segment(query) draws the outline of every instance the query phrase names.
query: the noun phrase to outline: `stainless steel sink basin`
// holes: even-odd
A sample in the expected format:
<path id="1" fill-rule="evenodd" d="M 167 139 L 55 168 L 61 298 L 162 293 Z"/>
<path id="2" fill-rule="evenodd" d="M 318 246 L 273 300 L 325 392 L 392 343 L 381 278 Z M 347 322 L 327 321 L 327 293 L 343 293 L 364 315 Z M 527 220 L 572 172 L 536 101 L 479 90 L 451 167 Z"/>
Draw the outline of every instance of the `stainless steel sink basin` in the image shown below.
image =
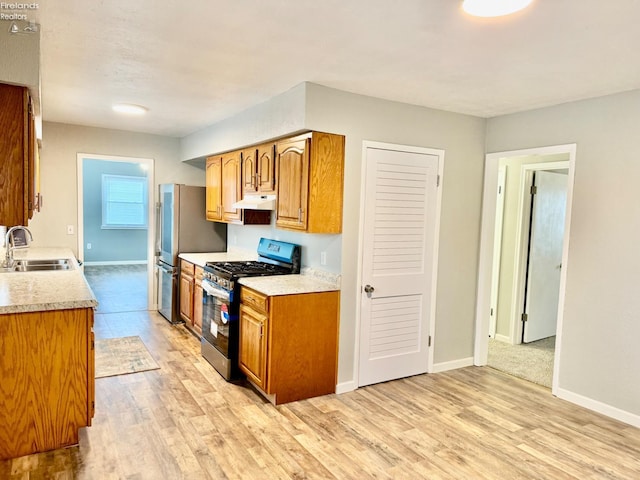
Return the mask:
<path id="1" fill-rule="evenodd" d="M 20 259 L 14 261 L 13 267 L 2 269 L 6 272 L 23 272 L 46 271 L 71 270 L 75 267 L 72 264 L 69 259 L 48 259 L 44 260 L 32 259 Z"/>

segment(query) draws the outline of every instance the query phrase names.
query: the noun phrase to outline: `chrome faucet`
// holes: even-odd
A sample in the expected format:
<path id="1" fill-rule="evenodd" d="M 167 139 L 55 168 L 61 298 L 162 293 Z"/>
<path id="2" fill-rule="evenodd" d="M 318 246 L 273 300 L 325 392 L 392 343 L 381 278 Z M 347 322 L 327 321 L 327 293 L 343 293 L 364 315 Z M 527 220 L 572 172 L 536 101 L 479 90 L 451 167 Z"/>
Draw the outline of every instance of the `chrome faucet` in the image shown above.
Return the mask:
<path id="1" fill-rule="evenodd" d="M 6 253 L 4 262 L 2 266 L 5 268 L 9 268 L 13 267 L 14 260 L 13 257 L 13 250 L 16 248 L 13 242 L 10 243 L 11 239 L 11 235 L 14 231 L 19 230 L 23 230 L 28 233 L 31 241 L 34 240 L 32 234 L 28 228 L 24 226 L 14 226 L 9 228 L 6 234 L 5 239 Z"/>

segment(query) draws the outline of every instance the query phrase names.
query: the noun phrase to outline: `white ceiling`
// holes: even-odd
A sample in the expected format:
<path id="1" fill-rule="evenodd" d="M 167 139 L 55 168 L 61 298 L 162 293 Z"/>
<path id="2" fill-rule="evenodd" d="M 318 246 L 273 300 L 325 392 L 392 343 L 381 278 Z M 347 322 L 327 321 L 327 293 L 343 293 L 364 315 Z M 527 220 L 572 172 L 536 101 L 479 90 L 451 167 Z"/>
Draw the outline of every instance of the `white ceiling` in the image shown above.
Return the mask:
<path id="1" fill-rule="evenodd" d="M 637 50 L 640 43 L 640 0 L 535 0 L 528 9 L 510 17 L 489 20 L 471 18 L 460 11 L 461 0 L 91 0 L 42 1 L 36 15 L 41 27 L 42 112 L 44 120 L 145 132 L 181 137 L 214 123 L 279 94 L 306 80 L 346 91 L 467 114 L 488 117 L 623 91 L 640 88 L 640 63 Z M 111 111 L 113 102 L 130 102 L 145 105 L 150 111 L 142 118 L 126 118 Z"/>

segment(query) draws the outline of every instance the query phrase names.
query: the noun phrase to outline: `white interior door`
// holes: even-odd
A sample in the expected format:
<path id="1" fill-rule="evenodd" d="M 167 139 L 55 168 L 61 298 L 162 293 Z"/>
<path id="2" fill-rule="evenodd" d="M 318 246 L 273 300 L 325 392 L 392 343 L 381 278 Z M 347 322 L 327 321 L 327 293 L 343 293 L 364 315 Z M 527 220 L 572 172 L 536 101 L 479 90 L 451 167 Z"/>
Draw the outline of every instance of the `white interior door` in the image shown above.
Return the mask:
<path id="1" fill-rule="evenodd" d="M 523 341 L 526 343 L 556 335 L 562 258 L 568 179 L 566 174 L 549 171 L 537 171 L 535 175 L 536 192 L 534 196 L 531 222 L 529 255 L 525 312 L 528 316 L 524 326 Z"/>
<path id="2" fill-rule="evenodd" d="M 434 278 L 437 217 L 437 186 L 439 162 L 443 155 L 441 151 L 395 146 L 381 148 L 369 146 L 365 149 L 366 169 L 364 200 L 364 210 L 359 371 L 358 382 L 361 386 L 427 372 L 429 349 L 429 327 L 435 299 L 433 286 Z"/>

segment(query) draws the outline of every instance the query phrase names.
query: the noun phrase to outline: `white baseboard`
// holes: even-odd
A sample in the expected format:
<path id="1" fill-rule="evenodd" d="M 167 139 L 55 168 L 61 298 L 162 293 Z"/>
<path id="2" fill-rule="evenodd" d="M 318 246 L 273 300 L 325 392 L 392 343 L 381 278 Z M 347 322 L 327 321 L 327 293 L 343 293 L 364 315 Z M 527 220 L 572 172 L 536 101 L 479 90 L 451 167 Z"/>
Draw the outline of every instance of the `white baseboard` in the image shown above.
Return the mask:
<path id="1" fill-rule="evenodd" d="M 503 335 L 499 334 L 496 334 L 494 338 L 495 340 L 510 344 L 511 344 L 511 338 L 508 336 Z"/>
<path id="2" fill-rule="evenodd" d="M 473 366 L 474 362 L 473 357 L 465 358 L 446 362 L 438 363 L 434 364 L 433 369 L 431 373 L 439 373 L 464 367 Z"/>
<path id="3" fill-rule="evenodd" d="M 134 265 L 145 264 L 149 263 L 145 260 L 134 260 L 130 261 L 93 261 L 95 262 L 88 261 L 82 262 L 86 266 L 99 266 L 122 265 Z"/>
<path id="4" fill-rule="evenodd" d="M 558 388 L 555 394 L 562 399 L 591 410 L 636 427 L 640 428 L 640 416 L 617 408 L 612 406 L 575 393 L 564 389 Z"/>
<path id="5" fill-rule="evenodd" d="M 349 381 L 347 382 L 343 382 L 336 385 L 336 394 L 341 394 L 353 391 L 357 389 L 357 385 L 356 385 L 355 381 Z"/>

